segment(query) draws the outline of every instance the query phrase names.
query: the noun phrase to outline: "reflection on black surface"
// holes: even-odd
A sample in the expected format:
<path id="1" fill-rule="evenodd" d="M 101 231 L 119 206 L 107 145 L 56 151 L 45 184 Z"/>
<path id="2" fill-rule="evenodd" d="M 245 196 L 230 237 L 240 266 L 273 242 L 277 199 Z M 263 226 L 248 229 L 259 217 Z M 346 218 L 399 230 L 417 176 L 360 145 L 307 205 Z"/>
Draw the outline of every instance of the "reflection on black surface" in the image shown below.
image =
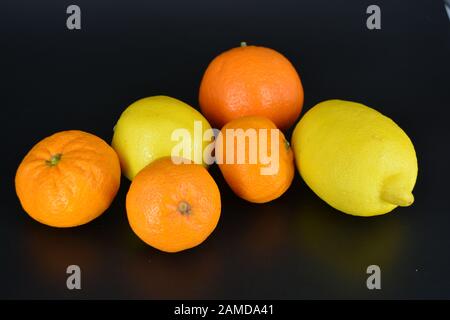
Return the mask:
<path id="1" fill-rule="evenodd" d="M 30 278 L 28 286 L 35 289 L 27 292 L 22 292 L 22 296 L 30 298 L 41 297 L 56 298 L 62 295 L 67 296 L 69 292 L 66 287 L 66 270 L 68 266 L 73 264 L 80 266 L 82 274 L 82 288 L 86 286 L 95 286 L 100 277 L 103 274 L 102 255 L 100 254 L 103 250 L 99 241 L 92 241 L 92 237 L 88 236 L 86 228 L 60 229 L 48 227 L 36 222 L 29 220 L 24 223 L 23 239 L 25 247 L 23 253 L 24 265 L 33 266 L 27 268 L 26 272 L 22 271 L 22 276 Z M 76 290 L 72 292 L 76 297 Z M 31 219 L 24 216 L 23 219 Z M 46 292 L 52 292 L 49 296 Z"/>
<path id="2" fill-rule="evenodd" d="M 313 297 L 336 293 L 341 296 L 362 290 L 365 292 L 366 267 L 375 263 L 395 276 L 397 263 L 402 265 L 405 228 L 400 224 L 404 213 L 396 210 L 385 216 L 369 218 L 352 217 L 336 211 L 313 194 L 298 177 L 289 191 L 278 200 L 265 204 L 252 204 L 237 198 L 222 181 L 217 168 L 210 169 L 221 188 L 223 204 L 222 217 L 214 233 L 202 244 L 196 248 L 175 254 L 161 252 L 143 243 L 132 231 L 127 222 L 124 204 L 129 183 L 124 182 L 112 207 L 103 216 L 87 225 L 70 229 L 55 229 L 40 224 L 23 215 L 14 220 L 19 224 L 24 245 L 20 265 L 27 266 L 17 272 L 26 279 L 28 291 L 22 291 L 17 296 L 31 298 L 36 297 L 143 298 L 163 299 L 230 298 L 252 298 Z M 65 270 L 70 263 L 80 265 L 82 272 L 82 292 L 68 291 L 65 286 L 66 276 Z M 292 281 L 298 285 L 291 286 Z"/>
<path id="3" fill-rule="evenodd" d="M 352 283 L 356 286 L 364 285 L 363 280 L 366 276 L 365 271 L 368 265 L 375 264 L 390 269 L 394 268 L 397 259 L 402 257 L 401 251 L 403 244 L 403 230 L 399 220 L 395 215 L 399 212 L 395 210 L 383 216 L 371 217 L 357 217 L 344 214 L 332 208 L 318 198 L 308 194 L 295 208 L 297 215 L 292 227 L 298 249 L 312 258 L 317 259 L 319 264 L 323 264 L 326 271 L 334 273 L 340 283 Z"/>
<path id="4" fill-rule="evenodd" d="M 242 248 L 246 253 L 249 256 L 255 259 L 267 258 L 272 256 L 275 252 L 279 251 L 283 244 L 286 232 L 286 221 L 282 214 L 278 213 L 276 208 L 267 204 L 256 209 L 254 214 L 252 216 L 251 223 L 243 234 L 241 239 L 237 239 L 237 241 L 241 241 Z"/>
<path id="5" fill-rule="evenodd" d="M 215 289 L 216 278 L 220 276 L 221 268 L 221 257 L 213 247 L 206 245 L 176 254 L 170 254 L 158 251 L 142 243 L 141 247 L 133 251 L 131 259 L 127 267 L 128 283 L 123 285 L 128 291 L 132 292 L 132 296 L 156 299 L 192 299 L 208 297 Z"/>

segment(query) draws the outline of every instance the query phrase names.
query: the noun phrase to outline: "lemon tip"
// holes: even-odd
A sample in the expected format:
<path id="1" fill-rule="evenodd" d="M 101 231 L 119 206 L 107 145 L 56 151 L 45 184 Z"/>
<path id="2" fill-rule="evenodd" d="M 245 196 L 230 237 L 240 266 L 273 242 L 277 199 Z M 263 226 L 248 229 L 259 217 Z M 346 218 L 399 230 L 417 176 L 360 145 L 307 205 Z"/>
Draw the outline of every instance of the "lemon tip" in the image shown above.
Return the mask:
<path id="1" fill-rule="evenodd" d="M 382 199 L 387 202 L 398 206 L 406 207 L 412 205 L 414 202 L 414 197 L 412 193 L 410 192 L 397 192 L 399 193 L 384 192 L 382 195 Z"/>

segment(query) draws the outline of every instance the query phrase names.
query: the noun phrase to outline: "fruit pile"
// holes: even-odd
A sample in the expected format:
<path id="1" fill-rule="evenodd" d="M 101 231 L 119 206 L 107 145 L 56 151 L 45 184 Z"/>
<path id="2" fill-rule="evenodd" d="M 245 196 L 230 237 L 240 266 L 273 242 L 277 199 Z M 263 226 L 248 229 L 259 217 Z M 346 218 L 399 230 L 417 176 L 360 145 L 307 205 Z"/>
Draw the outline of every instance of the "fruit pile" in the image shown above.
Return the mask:
<path id="1" fill-rule="evenodd" d="M 290 144 L 282 132 L 294 125 L 301 113 L 304 95 L 301 80 L 293 65 L 281 54 L 269 48 L 242 45 L 219 55 L 210 63 L 204 74 L 199 91 L 200 112 L 179 100 L 165 96 L 148 97 L 135 102 L 125 109 L 115 126 L 111 146 L 97 136 L 77 130 L 59 132 L 40 141 L 27 154 L 19 165 L 15 179 L 16 192 L 23 208 L 32 218 L 46 225 L 57 227 L 71 227 L 85 224 L 99 216 L 109 207 L 119 189 L 121 172 L 132 182 L 126 197 L 126 211 L 131 228 L 144 242 L 162 251 L 176 252 L 197 246 L 213 232 L 220 218 L 222 204 L 218 187 L 208 171 L 210 165 L 216 162 L 226 182 L 238 197 L 254 203 L 264 203 L 279 198 L 291 186 L 296 166 L 304 181 L 317 195 L 331 206 L 345 213 L 360 216 L 371 216 L 384 214 L 399 206 L 410 206 L 414 200 L 412 193 L 416 180 L 418 168 L 414 146 L 404 131 L 391 120 L 373 109 L 358 103 L 339 100 L 329 100 L 318 104 L 309 110 L 295 126 Z"/>

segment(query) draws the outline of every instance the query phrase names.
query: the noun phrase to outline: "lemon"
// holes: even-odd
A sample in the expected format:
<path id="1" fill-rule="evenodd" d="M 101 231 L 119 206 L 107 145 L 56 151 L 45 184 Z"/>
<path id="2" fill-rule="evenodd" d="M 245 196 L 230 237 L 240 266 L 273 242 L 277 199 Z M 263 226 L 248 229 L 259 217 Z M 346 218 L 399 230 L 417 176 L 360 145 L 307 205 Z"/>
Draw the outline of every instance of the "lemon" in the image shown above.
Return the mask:
<path id="1" fill-rule="evenodd" d="M 175 130 L 185 130 L 191 137 L 189 152 L 183 157 L 204 165 L 203 151 L 211 142 L 202 139 L 202 133 L 211 127 L 205 118 L 196 110 L 182 101 L 166 96 L 154 96 L 141 99 L 133 103 L 123 112 L 114 128 L 112 146 L 116 151 L 119 157 L 123 173 L 128 179 L 132 180 L 140 170 L 153 161 L 159 158 L 172 155 L 173 148 L 182 142 L 173 138 L 172 135 Z M 196 132 L 196 128 L 200 128 L 202 132 Z"/>
<path id="2" fill-rule="evenodd" d="M 373 109 L 358 103 L 340 100 L 329 100 L 318 104 L 308 111 L 297 125 L 293 133 L 292 144 L 296 159 L 296 164 L 302 177 L 308 186 L 322 199 L 333 207 L 348 214 L 360 216 L 372 216 L 388 213 L 398 206 L 410 206 L 414 200 L 412 192 L 416 181 L 418 170 L 416 154 L 412 142 L 403 130 L 389 118 Z"/>

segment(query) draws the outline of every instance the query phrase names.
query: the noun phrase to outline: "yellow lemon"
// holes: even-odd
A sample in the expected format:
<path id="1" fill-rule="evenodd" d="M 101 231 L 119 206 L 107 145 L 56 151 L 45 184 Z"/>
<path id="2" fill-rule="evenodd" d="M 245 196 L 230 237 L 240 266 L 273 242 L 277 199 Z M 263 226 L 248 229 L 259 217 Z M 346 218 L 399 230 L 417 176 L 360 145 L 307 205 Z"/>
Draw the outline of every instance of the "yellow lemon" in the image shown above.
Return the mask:
<path id="1" fill-rule="evenodd" d="M 128 179 L 132 180 L 140 170 L 153 161 L 159 158 L 173 155 L 174 148 L 182 144 L 189 150 L 178 155 L 199 164 L 204 164 L 203 151 L 212 143 L 207 139 L 203 139 L 203 133 L 212 128 L 205 118 L 196 110 L 182 101 L 166 96 L 154 96 L 141 99 L 130 105 L 121 115 L 114 129 L 112 145 L 119 157 L 123 173 Z M 188 134 L 189 141 L 183 134 Z"/>
<path id="2" fill-rule="evenodd" d="M 339 100 L 330 100 L 318 104 L 307 112 L 297 125 L 293 133 L 292 142 L 297 167 L 306 184 L 323 200 L 333 207 L 348 214 L 360 216 L 371 216 L 383 214 L 391 211 L 398 206 L 410 206 L 414 200 L 412 192 L 416 181 L 418 170 L 416 154 L 412 142 L 403 130 L 389 118 L 373 109 L 358 103 Z"/>

